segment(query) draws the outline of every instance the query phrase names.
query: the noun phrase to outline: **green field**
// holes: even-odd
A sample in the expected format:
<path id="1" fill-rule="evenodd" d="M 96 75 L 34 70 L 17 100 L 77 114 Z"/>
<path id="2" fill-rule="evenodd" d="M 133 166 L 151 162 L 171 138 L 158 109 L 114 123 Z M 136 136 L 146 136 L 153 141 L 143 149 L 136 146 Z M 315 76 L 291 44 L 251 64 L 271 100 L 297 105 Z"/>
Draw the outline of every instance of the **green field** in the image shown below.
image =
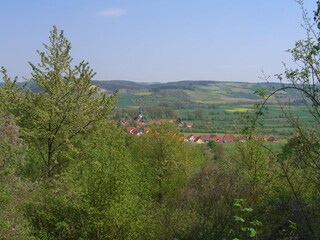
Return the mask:
<path id="1" fill-rule="evenodd" d="M 151 110 L 158 109 L 170 109 L 175 111 L 174 117 L 166 116 L 162 118 L 178 118 L 183 121 L 193 122 L 193 128 L 188 130 L 182 129 L 186 132 L 219 133 L 223 134 L 228 133 L 236 134 L 241 132 L 248 124 L 247 116 L 255 114 L 255 105 L 262 100 L 254 92 L 259 89 L 266 89 L 279 88 L 281 84 L 230 82 L 200 81 L 187 81 L 164 83 L 142 84 L 125 81 L 116 81 L 106 82 L 100 81 L 98 85 L 107 90 L 119 90 L 120 93 L 117 102 L 117 109 L 126 110 L 134 108 L 138 109 L 140 106 L 144 108 L 144 117 L 148 120 L 153 120 L 161 117 L 155 117 L 151 114 Z M 287 121 L 286 114 L 291 113 L 301 121 L 307 123 L 311 118 L 309 114 L 299 101 L 300 95 L 292 90 L 287 93 L 280 93 L 276 96 L 272 97 L 267 106 L 262 117 L 259 118 L 260 130 L 263 133 L 276 136 L 287 136 L 291 134 L 292 130 L 292 124 Z"/>

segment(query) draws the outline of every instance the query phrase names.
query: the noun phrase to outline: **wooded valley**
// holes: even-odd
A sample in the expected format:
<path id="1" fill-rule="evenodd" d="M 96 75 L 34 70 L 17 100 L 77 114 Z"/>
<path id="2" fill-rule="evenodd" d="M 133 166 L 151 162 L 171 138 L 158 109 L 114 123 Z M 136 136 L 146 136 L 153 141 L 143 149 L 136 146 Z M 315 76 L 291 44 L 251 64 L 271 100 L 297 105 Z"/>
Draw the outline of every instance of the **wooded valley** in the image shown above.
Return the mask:
<path id="1" fill-rule="evenodd" d="M 3 82 L 0 92 L 0 239 L 220 239 L 320 239 L 320 109 L 320 15 L 320 2 L 305 40 L 297 41 L 295 47 L 290 50 L 297 67 L 293 69 L 286 69 L 278 77 L 280 82 L 269 89 L 256 88 L 255 93 L 249 93 L 244 83 L 239 84 L 248 98 L 255 100 L 236 105 L 219 105 L 220 98 L 210 99 L 217 86 L 224 83 L 174 83 L 174 95 L 181 102 L 166 98 L 168 91 L 161 84 L 124 94 L 116 90 L 124 87 L 102 91 L 103 87 L 93 80 L 95 74 L 87 62 L 83 61 L 74 66 L 70 54 L 71 44 L 60 30 L 54 27 L 43 50 L 38 51 L 40 62 L 35 64 L 30 63 L 32 77 L 23 83 L 9 76 L 6 69 L 2 67 Z M 185 133 L 204 132 L 232 133 L 243 136 L 242 140 L 224 144 L 211 141 L 207 144 L 192 144 L 183 140 L 181 127 L 177 126 L 182 121 L 195 121 L 196 130 L 184 129 Z M 118 121 L 130 115 L 130 106 L 125 107 L 125 101 L 143 106 L 149 120 L 147 133 L 137 136 L 127 133 L 126 126 Z M 283 137 L 282 144 L 275 148 L 254 137 L 266 133 Z M 275 133 L 264 128 L 270 119 L 278 118 L 280 113 L 287 125 L 279 121 L 279 128 Z M 174 111 L 160 112 L 151 96 L 163 99 L 161 109 L 172 108 Z M 242 113 L 237 130 L 227 128 L 230 118 L 237 120 Z M 290 95 L 295 97 L 295 104 L 292 108 L 280 100 Z M 201 99 L 195 90 L 207 90 L 207 95 Z M 277 113 L 268 118 L 271 108 L 277 108 Z M 207 129 L 200 126 L 213 120 Z M 279 102 L 275 96 L 278 92 L 282 94 Z M 300 114 L 302 107 L 308 116 Z M 250 111 L 242 111 L 246 106 Z M 36 86 L 36 90 L 29 86 Z"/>

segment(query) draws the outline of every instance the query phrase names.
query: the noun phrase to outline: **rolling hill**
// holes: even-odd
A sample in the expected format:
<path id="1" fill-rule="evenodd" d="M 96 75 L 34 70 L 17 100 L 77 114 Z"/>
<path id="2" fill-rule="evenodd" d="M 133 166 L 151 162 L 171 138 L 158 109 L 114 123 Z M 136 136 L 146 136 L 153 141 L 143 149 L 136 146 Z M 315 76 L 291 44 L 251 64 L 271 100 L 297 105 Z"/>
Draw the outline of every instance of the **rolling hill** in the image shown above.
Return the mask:
<path id="1" fill-rule="evenodd" d="M 255 93 L 258 89 L 276 89 L 281 87 L 281 83 L 258 83 L 236 82 L 203 81 L 183 81 L 163 83 L 139 83 L 128 81 L 116 80 L 114 81 L 94 81 L 95 84 L 108 91 L 113 91 L 118 90 L 120 93 L 120 98 L 119 107 L 125 107 L 125 99 L 128 99 L 127 106 L 130 106 L 133 100 L 143 102 L 148 105 L 161 101 L 170 102 L 171 104 L 175 101 L 183 101 L 189 103 L 207 104 L 228 103 L 253 103 L 260 99 Z M 284 102 L 297 100 L 299 97 L 298 92 L 292 91 L 288 93 L 283 92 L 276 96 Z M 275 101 L 274 97 L 271 101 Z"/>

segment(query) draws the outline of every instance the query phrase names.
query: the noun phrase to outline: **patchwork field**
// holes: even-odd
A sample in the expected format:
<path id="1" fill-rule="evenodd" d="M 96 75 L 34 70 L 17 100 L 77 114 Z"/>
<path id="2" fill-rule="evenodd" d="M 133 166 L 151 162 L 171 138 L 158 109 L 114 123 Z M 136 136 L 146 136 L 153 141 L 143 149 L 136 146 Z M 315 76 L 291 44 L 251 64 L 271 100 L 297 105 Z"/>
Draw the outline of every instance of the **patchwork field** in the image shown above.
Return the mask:
<path id="1" fill-rule="evenodd" d="M 248 124 L 248 116 L 253 116 L 256 104 L 262 101 L 255 93 L 258 89 L 276 89 L 282 86 L 277 83 L 254 83 L 232 82 L 200 81 L 183 81 L 179 82 L 142 84 L 125 81 L 100 81 L 95 83 L 102 88 L 113 91 L 117 90 L 120 92 L 117 103 L 117 110 L 124 112 L 130 112 L 133 116 L 141 107 L 144 111 L 144 117 L 147 121 L 156 119 L 165 118 L 177 119 L 194 123 L 191 129 L 183 129 L 184 132 L 215 133 L 219 134 L 231 133 L 236 134 L 241 132 Z M 308 123 L 311 119 L 309 114 L 301 104 L 300 96 L 297 92 L 289 91 L 288 93 L 282 92 L 271 98 L 264 112 L 263 116 L 259 118 L 260 130 L 263 133 L 276 136 L 286 136 L 290 134 L 292 130 L 292 123 L 289 123 L 286 116 L 289 112 L 298 117 L 301 122 Z"/>

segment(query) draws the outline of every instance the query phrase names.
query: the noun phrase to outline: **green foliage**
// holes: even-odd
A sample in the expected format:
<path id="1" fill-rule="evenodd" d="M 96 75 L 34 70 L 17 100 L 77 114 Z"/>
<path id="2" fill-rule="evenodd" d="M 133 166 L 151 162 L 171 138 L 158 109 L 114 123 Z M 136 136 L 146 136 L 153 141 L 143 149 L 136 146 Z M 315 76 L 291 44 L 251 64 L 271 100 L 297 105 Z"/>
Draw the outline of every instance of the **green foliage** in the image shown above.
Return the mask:
<path id="1" fill-rule="evenodd" d="M 242 177 L 245 182 L 247 186 L 248 195 L 246 198 L 251 202 L 256 202 L 268 195 L 272 190 L 275 176 L 274 175 L 277 171 L 275 159 L 266 149 L 261 142 L 254 140 L 248 140 L 245 142 L 239 142 L 235 144 L 234 149 L 230 156 L 232 160 L 236 164 L 232 164 L 237 170 Z"/>
<path id="2" fill-rule="evenodd" d="M 81 141 L 82 154 L 77 156 L 77 161 L 70 164 L 68 171 L 55 178 L 49 185 L 44 185 L 42 190 L 29 202 L 26 208 L 26 213 L 32 221 L 35 235 L 39 237 L 44 236 L 55 239 L 171 239 L 175 234 L 176 230 L 186 225 L 181 219 L 185 219 L 184 212 L 179 209 L 179 193 L 186 184 L 189 178 L 204 162 L 200 149 L 180 142 L 176 127 L 172 124 L 154 125 L 149 135 L 127 139 L 123 129 L 111 123 L 96 125 L 96 131 Z"/>
<path id="3" fill-rule="evenodd" d="M 10 79 L 7 75 L 5 69 L 2 69 L 5 85 L 1 90 L 1 101 L 9 104 L 4 104 L 4 109 L 17 117 L 17 123 L 23 130 L 23 136 L 30 146 L 37 150 L 48 177 L 60 172 L 73 158 L 73 154 L 77 152 L 75 145 L 81 135 L 88 133 L 97 122 L 106 118 L 107 113 L 113 108 L 114 96 L 109 97 L 104 94 L 99 93 L 99 89 L 92 84 L 91 80 L 95 74 L 89 66 L 87 62 L 82 61 L 77 65 L 73 67 L 71 65 L 72 59 L 70 55 L 71 45 L 69 41 L 65 38 L 63 31 L 58 32 L 55 26 L 50 35 L 50 45 L 44 44 L 45 51 L 37 51 L 41 60 L 39 64 L 35 65 L 30 63 L 32 70 L 32 76 L 29 81 L 34 83 L 40 88 L 40 92 L 33 92 L 29 90 L 25 84 L 20 90 L 15 81 Z"/>
<path id="4" fill-rule="evenodd" d="M 232 239 L 236 239 L 240 240 L 241 238 L 245 239 L 253 238 L 257 239 L 257 229 L 262 226 L 261 222 L 257 220 L 250 221 L 249 223 L 246 222 L 246 218 L 248 214 L 252 213 L 253 209 L 249 207 L 244 206 L 246 201 L 243 199 L 235 199 L 235 201 L 233 205 L 236 210 L 236 215 L 234 215 L 234 221 L 237 223 L 238 227 L 238 234 L 236 230 L 234 234 L 232 230 L 232 235 L 235 235 L 240 234 L 240 238 L 238 237 Z"/>
<path id="5" fill-rule="evenodd" d="M 157 106 L 149 107 L 146 110 L 146 115 L 151 119 L 159 119 L 163 118 L 172 119 L 176 119 L 177 117 L 177 113 L 174 109 L 167 106 L 161 106 L 159 103 Z"/>
<path id="6" fill-rule="evenodd" d="M 131 158 L 125 146 L 125 136 L 123 130 L 110 123 L 97 126 L 97 131 L 86 139 L 82 145 L 83 153 L 77 157 L 77 161 L 71 164 L 68 172 L 66 172 L 49 185 L 45 186 L 41 192 L 30 201 L 26 209 L 28 215 L 32 222 L 35 235 L 40 236 L 45 233 L 46 235 L 56 239 L 127 239 L 136 238 L 135 207 L 137 204 L 137 200 L 134 194 L 136 192 L 135 179 Z"/>
<path id="7" fill-rule="evenodd" d="M 229 169 L 222 168 L 216 163 L 211 161 L 211 163 L 205 165 L 200 171 L 193 175 L 187 186 L 183 190 L 181 198 L 181 203 L 180 207 L 184 213 L 183 221 L 187 224 L 186 228 L 178 229 L 180 233 L 181 239 L 228 239 L 229 235 L 229 230 L 234 227 L 233 216 L 233 205 L 234 197 L 240 195 L 242 191 L 241 181 L 235 173 Z"/>
<path id="8" fill-rule="evenodd" d="M 0 175 L 7 176 L 13 175 L 19 166 L 21 166 L 24 159 L 24 155 L 25 153 L 26 147 L 22 139 L 20 139 L 19 134 L 18 127 L 15 123 L 12 116 L 6 114 L 0 113 L 0 130 L 1 134 L 0 139 Z"/>
<path id="9" fill-rule="evenodd" d="M 204 119 L 204 110 L 199 108 L 194 111 L 195 119 L 202 120 Z"/>
<path id="10" fill-rule="evenodd" d="M 207 143 L 208 147 L 212 150 L 216 148 L 215 147 L 217 146 L 217 143 L 215 141 L 211 140 Z"/>
<path id="11" fill-rule="evenodd" d="M 30 184 L 19 179 L 18 174 L 21 166 L 23 165 L 26 148 L 25 144 L 19 137 L 19 133 L 18 128 L 14 121 L 12 116 L 1 113 L 0 118 L 0 180 L 0 239 L 31 239 L 30 228 L 27 220 L 24 216 L 21 210 L 21 203 L 27 199 L 28 199 L 30 192 Z"/>
<path id="12" fill-rule="evenodd" d="M 200 149 L 184 143 L 180 140 L 180 135 L 175 124 L 169 123 L 152 125 L 150 132 L 143 136 L 128 139 L 128 145 L 135 164 L 135 168 L 138 174 L 138 187 L 139 204 L 138 209 L 137 222 L 142 223 L 139 239 L 172 239 L 178 228 L 182 227 L 186 225 L 184 221 L 185 217 L 184 213 L 179 210 L 180 201 L 179 200 L 180 191 L 187 183 L 192 174 L 198 170 L 204 162 L 203 156 Z"/>
<path id="13" fill-rule="evenodd" d="M 280 87 L 272 90 L 266 95 L 259 91 L 260 95 L 264 98 L 263 102 L 258 106 L 255 118 L 252 123 L 253 127 L 260 117 L 268 102 L 280 92 L 290 93 L 292 91 L 299 92 L 301 101 L 305 106 L 306 112 L 312 119 L 307 121 L 300 115 L 284 107 L 279 97 L 278 102 L 288 122 L 293 126 L 295 133 L 283 148 L 281 153 L 277 157 L 279 168 L 281 172 L 280 176 L 288 188 L 285 190 L 290 197 L 281 196 L 280 199 L 286 199 L 291 197 L 295 201 L 288 201 L 283 203 L 286 209 L 295 210 L 296 214 L 289 216 L 298 224 L 299 228 L 294 231 L 297 236 L 307 239 L 315 239 L 319 238 L 319 231 L 317 226 L 319 223 L 319 218 L 313 214 L 314 209 L 319 209 L 319 204 L 315 203 L 319 198 L 319 174 L 320 152 L 319 130 L 320 116 L 319 112 L 320 102 L 320 64 L 319 60 L 320 48 L 319 16 L 320 2 L 317 0 L 317 8 L 314 14 L 313 22 L 309 17 L 303 5 L 303 0 L 298 1 L 301 7 L 304 21 L 303 26 L 306 30 L 307 38 L 296 42 L 294 48 L 288 50 L 296 66 L 292 68 L 285 66 L 284 73 L 275 75 L 281 83 L 285 81 L 291 84 L 284 84 Z M 283 234 L 285 239 L 289 237 L 287 234 Z"/>

